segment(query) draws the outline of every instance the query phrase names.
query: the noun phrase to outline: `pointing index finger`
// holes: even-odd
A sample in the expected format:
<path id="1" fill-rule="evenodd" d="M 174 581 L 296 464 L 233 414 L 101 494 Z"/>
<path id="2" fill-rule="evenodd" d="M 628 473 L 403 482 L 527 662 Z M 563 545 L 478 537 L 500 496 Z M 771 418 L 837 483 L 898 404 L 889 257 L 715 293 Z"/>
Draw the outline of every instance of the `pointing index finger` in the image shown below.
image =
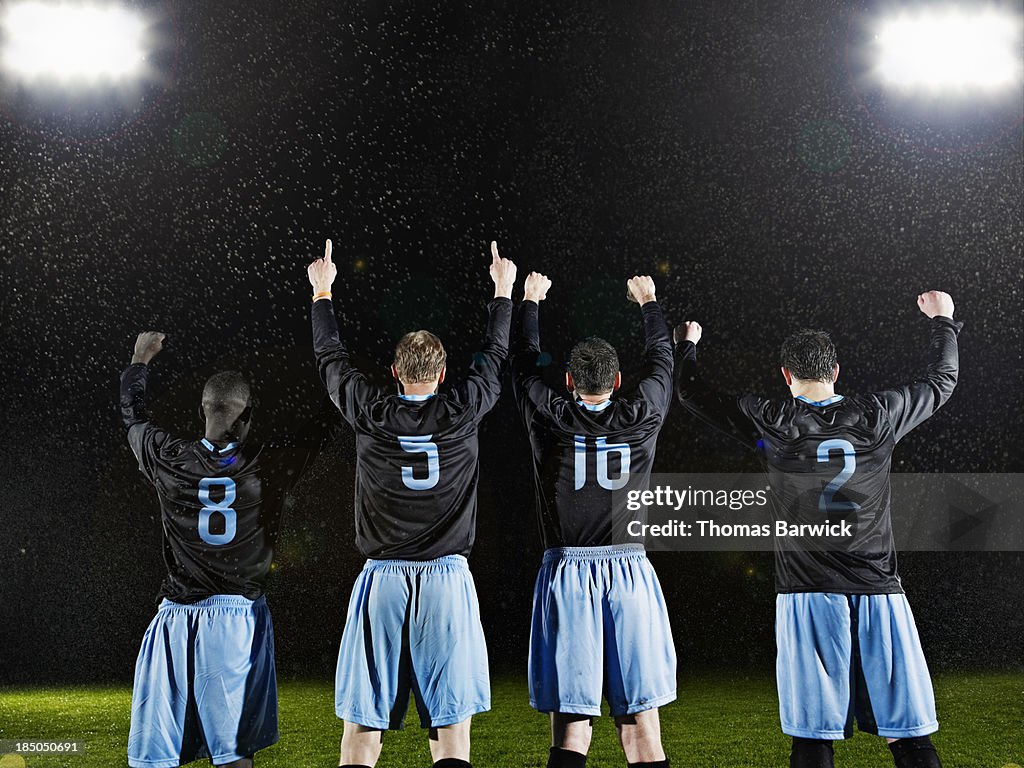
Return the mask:
<path id="1" fill-rule="evenodd" d="M 329 239 L 326 240 L 324 259 L 326 262 L 331 263 L 332 259 L 332 241 Z"/>
<path id="2" fill-rule="evenodd" d="M 496 241 L 491 241 L 492 264 L 496 264 L 499 263 L 501 257 L 499 255 L 497 243 Z"/>

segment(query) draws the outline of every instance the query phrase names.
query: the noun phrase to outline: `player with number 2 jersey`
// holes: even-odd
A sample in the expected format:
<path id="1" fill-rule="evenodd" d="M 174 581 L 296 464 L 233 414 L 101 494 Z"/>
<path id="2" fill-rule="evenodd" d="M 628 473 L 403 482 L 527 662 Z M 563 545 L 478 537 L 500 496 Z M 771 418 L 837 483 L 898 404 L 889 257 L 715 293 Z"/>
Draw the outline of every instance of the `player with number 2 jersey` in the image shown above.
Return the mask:
<path id="1" fill-rule="evenodd" d="M 927 373 L 911 384 L 871 394 L 844 397 L 833 389 L 839 372 L 835 348 L 824 331 L 801 331 L 789 337 L 782 346 L 781 370 L 792 396 L 783 400 L 751 396 L 727 397 L 707 387 L 698 375 L 696 349 L 702 331 L 698 323 L 685 323 L 677 329 L 676 386 L 681 403 L 698 418 L 759 449 L 768 474 L 775 521 L 802 524 L 827 519 L 848 521 L 853 534 L 847 543 L 784 537 L 775 538 L 777 678 L 783 732 L 793 737 L 792 768 L 828 768 L 833 765 L 832 741 L 850 736 L 854 717 L 860 729 L 886 738 L 898 768 L 933 768 L 940 765 L 929 735 L 938 728 L 931 682 L 912 615 L 899 578 L 892 532 L 889 473 L 895 444 L 939 409 L 953 393 L 959 372 L 957 336 L 962 324 L 953 320 L 953 301 L 946 293 L 931 291 L 918 296 L 918 307 L 930 320 Z"/>
<path id="2" fill-rule="evenodd" d="M 121 376 L 120 407 L 129 442 L 145 478 L 155 486 L 160 504 L 166 574 L 159 595 L 159 608 L 144 637 L 136 665 L 128 753 L 132 768 L 173 768 L 206 756 L 217 766 L 250 767 L 253 754 L 278 740 L 277 701 L 272 624 L 264 593 L 281 522 L 285 496 L 315 456 L 326 433 L 326 423 L 318 420 L 280 445 L 261 445 L 246 440 L 253 416 L 249 384 L 236 372 L 217 373 L 206 382 L 201 403 L 206 435 L 199 441 L 174 437 L 150 421 L 145 402 L 151 360 L 162 349 L 163 333 L 145 332 L 139 335 L 132 362 Z"/>
<path id="3" fill-rule="evenodd" d="M 335 317 L 331 291 L 336 274 L 329 240 L 324 257 L 312 263 L 307 271 L 314 291 L 312 313 L 314 347 L 320 373 L 331 398 L 356 435 L 355 522 L 357 548 L 368 559 L 352 591 L 338 659 L 336 683 L 336 715 L 345 722 L 340 753 L 342 766 L 374 766 L 380 754 L 383 730 L 401 728 L 411 692 L 415 699 L 422 726 L 430 730 L 430 749 L 437 768 L 469 767 L 470 717 L 490 708 L 488 661 L 475 588 L 466 560 L 474 541 L 477 514 L 478 432 L 481 421 L 498 400 L 507 356 L 515 264 L 500 257 L 493 242 L 490 274 L 496 288 L 489 305 L 485 341 L 465 375 L 444 391 L 437 390 L 446 375 L 446 355 L 439 339 L 426 330 L 407 333 L 397 344 L 392 371 L 399 392 L 378 388 L 353 366 Z"/>
<path id="4" fill-rule="evenodd" d="M 570 355 L 565 391 L 557 391 L 542 380 L 538 309 L 552 281 L 534 272 L 527 279 L 520 314 L 520 331 L 513 359 L 513 388 L 532 446 L 537 509 L 545 552 L 535 587 L 529 662 L 530 697 L 533 708 L 551 714 L 553 732 L 548 768 L 583 768 L 592 733 L 591 718 L 600 715 L 602 698 L 607 699 L 628 764 L 662 768 L 668 765 L 661 743 L 657 708 L 676 697 L 676 658 L 663 592 L 642 545 L 624 538 L 626 526 L 618 519 L 626 496 L 614 493 L 626 487 L 648 487 L 657 438 L 672 400 L 673 345 L 650 277 L 635 277 L 627 282 L 628 295 L 641 306 L 645 339 L 641 377 L 634 392 L 612 398 L 622 383 L 616 350 L 605 340 L 593 337 L 576 344 Z"/>

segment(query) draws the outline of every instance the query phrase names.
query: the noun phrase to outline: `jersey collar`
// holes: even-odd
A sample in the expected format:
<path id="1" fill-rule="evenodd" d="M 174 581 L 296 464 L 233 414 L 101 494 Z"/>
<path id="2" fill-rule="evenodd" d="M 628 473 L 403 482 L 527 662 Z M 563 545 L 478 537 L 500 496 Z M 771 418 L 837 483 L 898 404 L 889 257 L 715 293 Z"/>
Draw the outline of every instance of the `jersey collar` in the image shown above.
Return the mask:
<path id="1" fill-rule="evenodd" d="M 223 454 L 235 449 L 239 444 L 235 442 L 231 442 L 221 449 L 217 449 L 215 445 L 209 441 L 205 437 L 201 440 L 201 444 L 213 453 Z"/>
<path id="2" fill-rule="evenodd" d="M 607 400 L 597 404 L 590 404 L 581 400 L 577 400 L 577 404 L 589 411 L 597 412 L 602 411 L 609 407 L 612 403 L 611 399 Z"/>
<path id="3" fill-rule="evenodd" d="M 819 406 L 826 406 L 844 400 L 843 396 L 837 394 L 827 399 L 819 401 L 812 401 L 802 395 L 796 397 L 796 399 L 800 400 L 810 405 Z"/>
<path id="4" fill-rule="evenodd" d="M 434 397 L 436 393 L 426 394 L 422 395 L 418 395 L 406 394 L 403 393 L 398 395 L 399 398 L 407 401 L 418 402 L 422 402 L 427 400 L 432 397 Z"/>

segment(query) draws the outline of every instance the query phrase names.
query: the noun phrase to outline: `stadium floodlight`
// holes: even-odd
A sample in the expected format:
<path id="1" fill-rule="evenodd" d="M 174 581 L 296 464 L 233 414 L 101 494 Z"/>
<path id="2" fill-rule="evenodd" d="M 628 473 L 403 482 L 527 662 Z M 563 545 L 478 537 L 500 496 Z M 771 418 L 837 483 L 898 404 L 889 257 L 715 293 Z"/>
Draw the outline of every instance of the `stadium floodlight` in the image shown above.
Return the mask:
<path id="1" fill-rule="evenodd" d="M 1021 51 L 1021 16 L 993 8 L 967 11 L 954 7 L 941 8 L 922 8 L 915 11 L 905 11 L 880 21 L 875 38 L 878 55 L 876 73 L 884 85 L 902 90 L 942 92 L 971 90 L 998 91 L 1020 84 L 1022 70 Z"/>
<path id="2" fill-rule="evenodd" d="M 141 75 L 145 65 L 147 20 L 136 10 L 114 5 L 46 2 L 34 0 L 10 3 L 0 18 L 3 37 L 2 64 L 7 73 L 19 80 L 61 85 L 81 85 L 115 83 Z"/>

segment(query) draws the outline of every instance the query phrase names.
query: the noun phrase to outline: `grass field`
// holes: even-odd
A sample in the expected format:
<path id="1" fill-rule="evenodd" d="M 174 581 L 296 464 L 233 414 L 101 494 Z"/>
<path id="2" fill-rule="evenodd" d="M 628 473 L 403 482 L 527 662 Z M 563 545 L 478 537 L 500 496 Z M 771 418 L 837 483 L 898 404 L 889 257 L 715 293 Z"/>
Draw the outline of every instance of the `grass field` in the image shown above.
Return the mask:
<path id="1" fill-rule="evenodd" d="M 773 680 L 766 678 L 697 676 L 682 679 L 679 700 L 663 710 L 663 733 L 667 752 L 675 768 L 788 766 L 788 739 L 779 732 Z M 125 749 L 129 724 L 130 689 L 123 687 L 76 687 L 48 689 L 0 689 L 0 739 L 77 739 L 87 741 L 87 754 L 77 757 L 26 756 L 24 762 L 0 756 L 0 768 L 92 768 L 126 766 Z M 935 681 L 942 730 L 934 738 L 946 768 L 1000 768 L 1024 765 L 1024 675 L 940 675 Z M 257 765 L 278 768 L 336 767 L 340 725 L 333 715 L 333 690 L 328 682 L 282 682 L 280 689 L 281 741 L 258 756 Z M 483 768 L 525 768 L 545 765 L 548 743 L 547 719 L 528 707 L 524 681 L 506 678 L 493 682 L 493 710 L 476 718 L 474 726 L 474 764 Z M 379 767 L 418 768 L 431 765 L 426 740 L 411 712 L 405 731 L 388 734 Z M 836 747 L 836 764 L 843 768 L 893 765 L 883 739 L 859 734 Z M 624 766 L 610 719 L 597 721 L 589 766 Z"/>

